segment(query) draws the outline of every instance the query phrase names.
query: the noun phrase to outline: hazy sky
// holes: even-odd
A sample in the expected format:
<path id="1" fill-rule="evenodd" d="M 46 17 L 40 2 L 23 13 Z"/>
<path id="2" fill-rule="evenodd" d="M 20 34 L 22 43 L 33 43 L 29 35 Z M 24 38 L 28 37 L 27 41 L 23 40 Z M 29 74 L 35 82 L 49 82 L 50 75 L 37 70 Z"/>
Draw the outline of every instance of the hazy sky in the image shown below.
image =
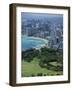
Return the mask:
<path id="1" fill-rule="evenodd" d="M 62 14 L 52 14 L 48 13 L 50 14 L 46 13 L 33 13 L 29 12 L 31 13 L 27 12 L 21 12 L 22 19 L 27 18 L 61 18 L 62 20 L 63 16 Z"/>

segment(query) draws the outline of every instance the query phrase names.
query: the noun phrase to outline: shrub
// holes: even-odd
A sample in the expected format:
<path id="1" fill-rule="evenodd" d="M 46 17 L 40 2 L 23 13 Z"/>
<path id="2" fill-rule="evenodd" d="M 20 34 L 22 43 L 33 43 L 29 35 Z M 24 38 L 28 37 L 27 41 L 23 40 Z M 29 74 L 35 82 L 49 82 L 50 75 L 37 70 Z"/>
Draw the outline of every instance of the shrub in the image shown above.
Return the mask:
<path id="1" fill-rule="evenodd" d="M 37 76 L 42 76 L 42 73 L 38 73 Z"/>
<path id="2" fill-rule="evenodd" d="M 36 75 L 33 74 L 30 76 L 34 77 Z"/>
<path id="3" fill-rule="evenodd" d="M 46 76 L 46 74 L 43 75 Z"/>

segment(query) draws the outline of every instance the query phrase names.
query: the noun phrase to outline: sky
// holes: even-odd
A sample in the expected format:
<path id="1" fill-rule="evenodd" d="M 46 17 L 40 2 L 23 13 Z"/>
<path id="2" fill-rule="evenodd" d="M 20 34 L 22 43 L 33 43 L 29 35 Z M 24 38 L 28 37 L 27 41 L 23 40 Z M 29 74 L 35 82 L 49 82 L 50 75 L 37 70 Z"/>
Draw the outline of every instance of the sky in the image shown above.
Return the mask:
<path id="1" fill-rule="evenodd" d="M 38 19 L 47 18 L 52 18 L 50 19 L 54 18 L 58 18 L 63 19 L 63 15 L 61 14 L 52 14 L 48 13 L 50 14 L 46 13 L 37 13 L 25 12 L 21 12 L 22 19 L 23 19 L 36 18 L 34 19 L 38 18 L 36 19 L 40 18 Z"/>

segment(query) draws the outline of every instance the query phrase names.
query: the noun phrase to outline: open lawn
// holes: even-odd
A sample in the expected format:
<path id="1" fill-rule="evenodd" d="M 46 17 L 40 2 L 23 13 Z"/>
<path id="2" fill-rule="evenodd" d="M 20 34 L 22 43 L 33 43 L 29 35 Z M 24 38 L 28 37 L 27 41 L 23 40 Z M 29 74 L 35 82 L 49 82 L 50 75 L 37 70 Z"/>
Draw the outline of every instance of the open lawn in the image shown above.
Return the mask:
<path id="1" fill-rule="evenodd" d="M 62 71 L 56 71 L 45 68 L 40 67 L 39 63 L 39 59 L 35 57 L 36 58 L 32 58 L 34 59 L 30 61 L 32 62 L 28 62 L 24 60 L 22 60 L 21 65 L 22 63 L 21 68 L 21 73 L 22 77 L 26 77 L 35 76 L 50 76 L 59 75 L 57 74 L 61 75 L 62 73 Z M 56 64 L 56 62 L 51 62 L 51 64 L 55 66 Z"/>

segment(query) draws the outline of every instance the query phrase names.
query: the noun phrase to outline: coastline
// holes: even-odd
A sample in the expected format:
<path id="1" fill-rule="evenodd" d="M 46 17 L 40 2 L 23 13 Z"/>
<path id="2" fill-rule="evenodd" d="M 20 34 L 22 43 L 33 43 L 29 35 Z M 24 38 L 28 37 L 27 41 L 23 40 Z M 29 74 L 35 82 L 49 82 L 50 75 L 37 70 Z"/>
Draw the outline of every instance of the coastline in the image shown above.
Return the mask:
<path id="1" fill-rule="evenodd" d="M 27 43 L 28 45 L 26 45 L 26 47 L 29 46 L 29 43 L 31 45 L 31 44 L 34 45 L 31 47 L 35 49 L 40 49 L 41 47 L 48 47 L 48 40 L 39 37 L 27 36 L 26 35 L 22 35 L 22 39 L 23 41 L 22 41 L 22 47 L 25 47 L 23 46 L 23 42 L 25 44 Z M 24 41 L 26 39 L 26 41 Z M 25 42 L 27 42 L 25 43 Z M 24 48 L 23 49 L 24 50 Z M 23 40 L 24 39 L 24 40 Z"/>

